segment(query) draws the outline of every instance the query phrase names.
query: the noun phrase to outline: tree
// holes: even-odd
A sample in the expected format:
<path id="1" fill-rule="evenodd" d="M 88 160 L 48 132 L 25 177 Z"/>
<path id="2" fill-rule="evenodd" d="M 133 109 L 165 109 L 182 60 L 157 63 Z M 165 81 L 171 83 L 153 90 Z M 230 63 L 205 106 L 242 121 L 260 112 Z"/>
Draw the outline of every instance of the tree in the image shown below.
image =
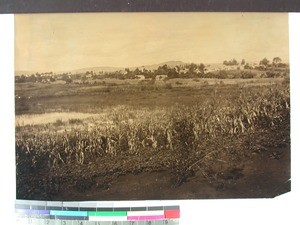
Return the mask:
<path id="1" fill-rule="evenodd" d="M 276 65 L 280 64 L 282 60 L 281 59 L 280 57 L 274 57 L 273 60 L 273 64 Z"/>
<path id="2" fill-rule="evenodd" d="M 162 68 L 166 73 L 168 70 L 168 65 L 166 64 L 165 63 L 162 67 Z"/>
<path id="3" fill-rule="evenodd" d="M 87 76 L 82 76 L 81 81 L 83 83 L 84 83 L 88 80 Z"/>
<path id="4" fill-rule="evenodd" d="M 156 71 L 153 72 L 157 75 L 165 74 L 168 74 L 169 69 L 167 65 L 165 63 L 163 66 L 159 66 Z"/>
<path id="5" fill-rule="evenodd" d="M 253 67 L 248 64 L 250 63 L 246 63 L 244 66 L 244 69 L 253 69 Z"/>
<path id="6" fill-rule="evenodd" d="M 191 63 L 188 68 L 189 73 L 194 74 L 195 69 L 196 71 L 197 65 L 195 63 Z"/>
<path id="7" fill-rule="evenodd" d="M 226 61 L 223 61 L 223 64 L 227 66 L 231 66 L 238 65 L 238 63 L 236 59 L 233 59 L 229 61 L 224 60 Z"/>
<path id="8" fill-rule="evenodd" d="M 269 60 L 266 58 L 265 58 L 261 60 L 259 64 L 260 65 L 267 66 L 269 64 Z"/>
<path id="9" fill-rule="evenodd" d="M 66 84 L 70 84 L 73 83 L 73 79 L 72 81 L 71 77 L 68 77 L 65 81 Z"/>
<path id="10" fill-rule="evenodd" d="M 132 74 L 129 68 L 125 68 L 125 74 L 128 75 Z"/>
<path id="11" fill-rule="evenodd" d="M 134 75 L 138 75 L 142 74 L 142 70 L 141 72 L 139 68 L 137 68 L 133 71 Z"/>
<path id="12" fill-rule="evenodd" d="M 205 65 L 202 63 L 198 66 L 199 72 L 203 74 L 205 70 Z"/>
<path id="13" fill-rule="evenodd" d="M 36 82 L 36 80 L 37 80 L 35 75 L 33 73 L 28 79 L 29 82 Z"/>
<path id="14" fill-rule="evenodd" d="M 236 59 L 232 59 L 231 64 L 232 65 L 238 65 L 238 63 Z"/>
<path id="15" fill-rule="evenodd" d="M 177 68 L 171 68 L 173 69 L 169 69 L 167 73 L 168 78 L 171 78 L 169 79 L 173 78 L 177 78 L 179 74 L 178 73 L 176 69 Z"/>
<path id="16" fill-rule="evenodd" d="M 50 82 L 55 82 L 56 80 L 54 76 L 51 76 L 50 78 Z"/>
<path id="17" fill-rule="evenodd" d="M 245 63 L 245 59 L 243 59 L 242 58 L 241 65 L 244 65 Z"/>

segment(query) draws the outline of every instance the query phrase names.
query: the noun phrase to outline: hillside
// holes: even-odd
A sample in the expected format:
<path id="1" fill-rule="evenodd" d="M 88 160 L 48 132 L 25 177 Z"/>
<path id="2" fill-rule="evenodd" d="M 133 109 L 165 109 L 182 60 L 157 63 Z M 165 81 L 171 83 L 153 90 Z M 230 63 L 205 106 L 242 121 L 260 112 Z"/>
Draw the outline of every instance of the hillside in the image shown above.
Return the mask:
<path id="1" fill-rule="evenodd" d="M 80 73 L 84 73 L 87 71 L 93 71 L 96 73 L 103 71 L 101 72 L 107 72 L 120 71 L 125 70 L 126 67 L 114 67 L 101 66 L 97 67 L 88 67 L 74 70 L 68 71 L 57 71 L 54 73 L 61 73 L 70 72 L 73 74 Z M 131 70 L 133 70 L 137 68 L 142 69 L 146 68 L 144 69 L 151 70 L 156 69 L 160 66 L 167 65 L 172 68 L 176 66 L 184 65 L 187 64 L 181 61 L 166 61 L 168 62 L 164 62 L 157 64 L 148 65 L 144 65 L 133 67 L 127 67 Z M 21 70 L 19 71 L 15 71 L 15 76 L 21 76 L 22 74 L 27 75 L 35 74 L 37 72 L 42 73 L 46 71 L 27 71 Z"/>

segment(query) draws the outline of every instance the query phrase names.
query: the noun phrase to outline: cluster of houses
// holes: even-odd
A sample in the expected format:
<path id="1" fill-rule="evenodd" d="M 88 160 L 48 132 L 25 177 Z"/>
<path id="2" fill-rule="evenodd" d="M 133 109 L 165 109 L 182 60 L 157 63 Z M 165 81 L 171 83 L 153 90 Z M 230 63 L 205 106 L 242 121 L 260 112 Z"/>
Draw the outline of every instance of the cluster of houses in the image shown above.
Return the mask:
<path id="1" fill-rule="evenodd" d="M 245 65 L 223 65 L 219 64 L 215 65 L 207 65 L 205 69 L 205 71 L 206 73 L 219 71 L 223 70 L 227 71 L 234 70 L 241 70 L 250 69 L 254 69 L 254 66 L 257 64 L 253 64 L 249 65 L 248 63 Z"/>
<path id="2" fill-rule="evenodd" d="M 156 75 L 155 78 L 155 80 L 159 81 L 160 80 L 164 80 L 168 78 L 168 76 L 166 75 Z M 136 77 L 135 75 L 136 79 L 141 80 L 150 80 L 150 78 L 146 78 L 145 75 L 136 75 Z"/>
<path id="3" fill-rule="evenodd" d="M 96 73 L 97 72 L 91 71 L 87 71 L 84 73 L 72 74 L 71 72 L 56 74 L 52 72 L 44 73 L 38 73 L 29 75 L 27 74 L 23 74 L 15 77 L 15 82 L 18 83 L 29 82 L 50 83 L 59 80 L 65 81 L 67 83 L 71 83 L 74 81 L 77 83 L 89 83 L 88 80 L 94 79 L 111 78 L 124 79 L 124 77 L 130 79 L 147 80 L 151 80 L 155 77 L 155 81 L 163 81 L 169 78 L 174 78 L 177 73 L 187 78 L 186 74 L 206 74 L 213 73 L 218 71 L 243 70 L 250 70 L 254 69 L 261 70 L 266 70 L 268 65 L 258 65 L 255 63 L 248 63 L 244 65 L 231 65 L 215 64 L 211 64 L 203 65 L 202 63 L 203 68 L 192 63 L 190 66 L 177 66 L 173 68 L 170 68 L 166 65 L 160 67 L 155 71 L 145 71 L 152 74 L 144 75 L 144 71 L 137 69 L 133 71 L 129 71 L 129 69 L 121 70 L 114 72 L 104 72 L 100 71 Z M 176 73 L 173 77 L 172 73 Z M 170 77 L 166 74 L 168 73 Z"/>
<path id="4" fill-rule="evenodd" d="M 49 83 L 54 81 L 58 78 L 53 74 L 35 74 L 27 75 L 22 74 L 21 76 L 15 76 L 15 82 L 17 83 L 28 82 L 32 82 Z"/>

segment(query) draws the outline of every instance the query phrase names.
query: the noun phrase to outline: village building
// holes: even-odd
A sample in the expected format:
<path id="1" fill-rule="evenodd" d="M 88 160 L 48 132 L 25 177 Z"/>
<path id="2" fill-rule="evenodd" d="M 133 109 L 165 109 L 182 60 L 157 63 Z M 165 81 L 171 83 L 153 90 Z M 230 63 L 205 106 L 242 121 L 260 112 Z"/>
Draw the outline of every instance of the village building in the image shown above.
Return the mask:
<path id="1" fill-rule="evenodd" d="M 135 75 L 136 79 L 141 80 L 145 80 L 145 75 L 136 75 L 136 77 Z"/>
<path id="2" fill-rule="evenodd" d="M 169 77 L 166 75 L 156 75 L 155 79 L 158 80 L 164 80 L 165 79 Z"/>

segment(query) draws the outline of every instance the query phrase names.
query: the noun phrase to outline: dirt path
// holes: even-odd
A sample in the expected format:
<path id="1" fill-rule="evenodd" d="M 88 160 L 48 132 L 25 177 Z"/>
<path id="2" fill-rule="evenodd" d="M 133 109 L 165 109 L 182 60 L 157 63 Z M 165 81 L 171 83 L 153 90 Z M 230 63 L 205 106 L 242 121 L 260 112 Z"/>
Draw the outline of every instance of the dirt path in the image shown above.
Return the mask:
<path id="1" fill-rule="evenodd" d="M 193 177 L 189 178 L 187 182 L 176 188 L 172 187 L 170 180 L 171 176 L 169 171 L 153 172 L 143 172 L 136 175 L 130 174 L 121 175 L 116 179 L 112 180 L 108 186 L 104 188 L 97 187 L 97 179 L 90 189 L 83 193 L 78 192 L 73 186 L 63 186 L 53 200 L 93 200 L 97 201 L 104 200 L 129 200 L 174 199 L 198 199 L 231 198 L 265 198 L 274 197 L 290 191 L 290 152 L 288 147 L 283 148 L 275 148 L 269 149 L 261 153 L 253 154 L 253 157 L 236 170 L 226 171 L 215 179 L 207 180 L 202 171 L 198 171 Z"/>

